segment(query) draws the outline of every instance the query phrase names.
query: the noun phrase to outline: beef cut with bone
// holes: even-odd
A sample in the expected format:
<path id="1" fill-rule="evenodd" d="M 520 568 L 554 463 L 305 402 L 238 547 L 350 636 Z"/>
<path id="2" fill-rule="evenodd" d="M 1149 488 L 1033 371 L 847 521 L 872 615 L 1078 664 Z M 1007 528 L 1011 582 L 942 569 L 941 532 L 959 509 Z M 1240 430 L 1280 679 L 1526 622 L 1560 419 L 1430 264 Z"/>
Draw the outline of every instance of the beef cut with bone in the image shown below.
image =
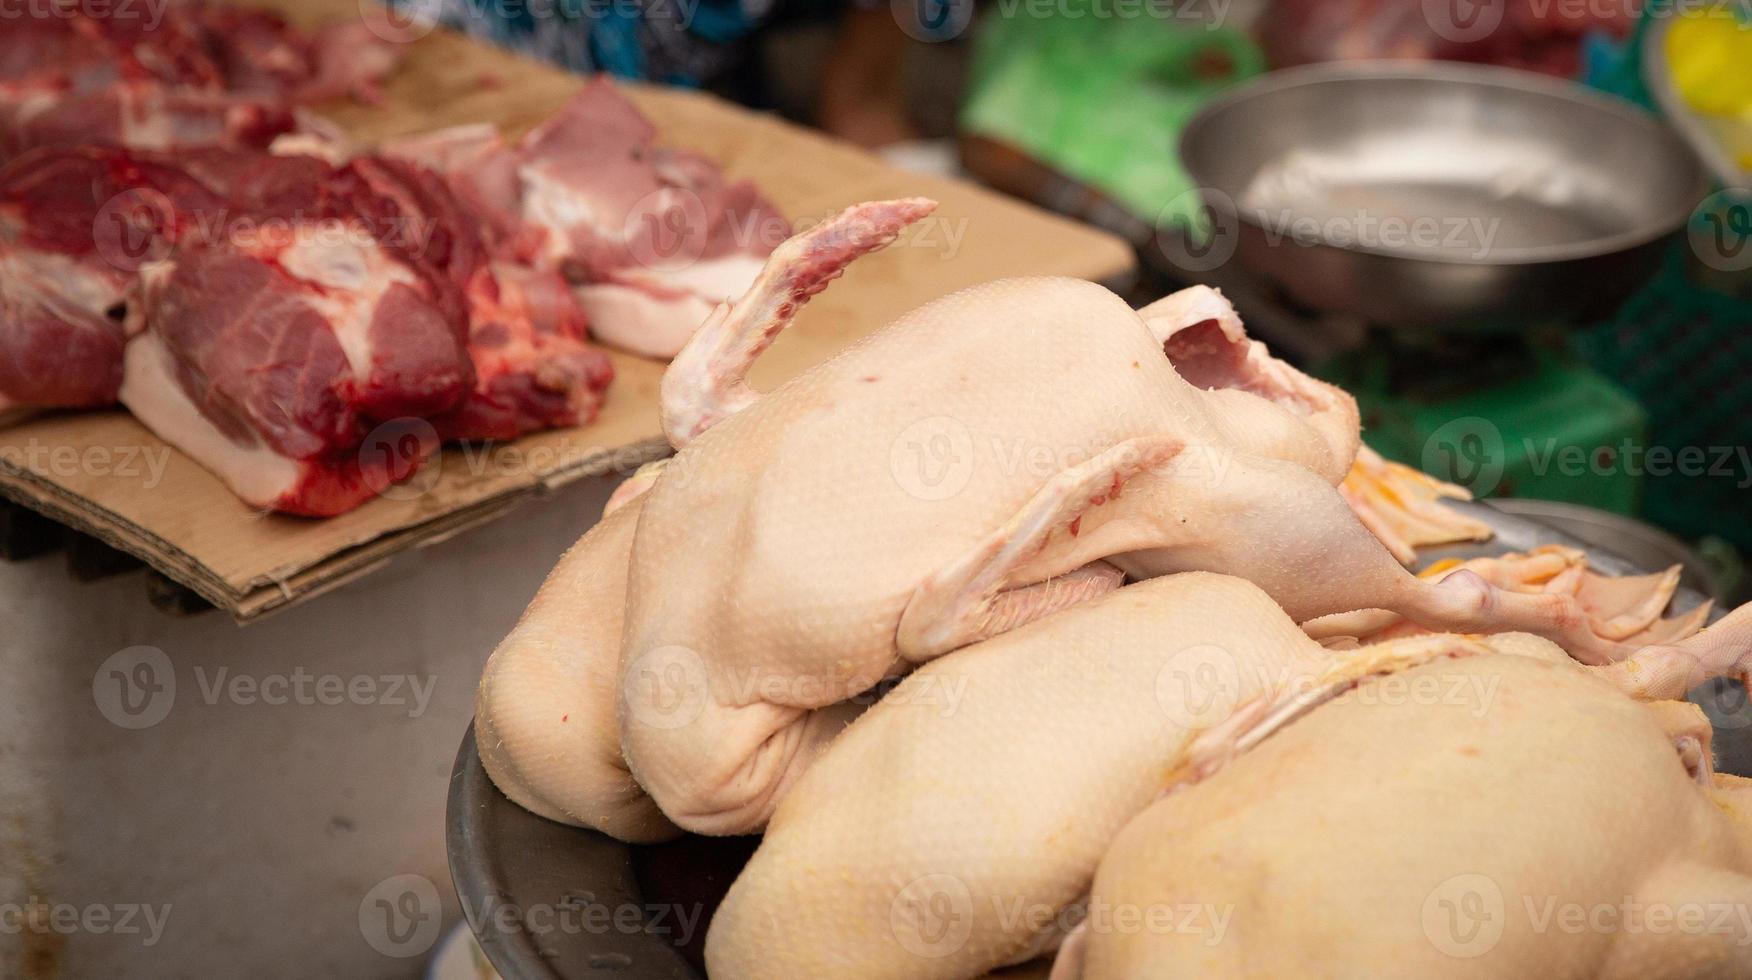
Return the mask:
<path id="1" fill-rule="evenodd" d="M 762 827 L 786 791 L 853 713 L 843 703 L 889 676 L 1115 588 L 1122 580 L 1198 569 L 1250 579 L 1297 620 L 1367 608 L 1385 608 L 1435 630 L 1530 630 L 1612 659 L 1624 648 L 1593 633 L 1575 596 L 1507 593 L 1467 570 L 1430 583 L 1409 574 L 1359 521 L 1335 486 L 1348 474 L 1358 444 L 1356 406 L 1346 394 L 1297 373 L 1245 338 L 1231 308 L 1211 289 L 1191 289 L 1135 312 L 1104 288 L 1071 279 L 1004 279 L 929 303 L 770 394 L 756 397 L 744 381 L 749 366 L 806 301 L 859 255 L 884 245 L 932 205 L 915 199 L 857 206 L 780 246 L 747 294 L 715 311 L 663 378 L 664 427 L 679 452 L 649 481 L 631 534 L 588 536 L 563 562 L 528 615 L 497 652 L 478 706 L 487 769 L 502 786 L 582 825 L 649 824 L 648 804 L 618 791 L 641 785 L 671 822 L 702 833 L 737 833 Z M 607 568 L 630 554 L 624 606 L 582 644 L 562 641 L 578 565 Z M 619 670 L 618 704 L 604 703 L 600 687 L 535 691 L 551 674 L 545 658 L 569 659 L 568 673 Z M 580 715 L 617 718 L 623 757 L 605 744 L 579 750 Z M 518 711 L 522 699 L 569 706 L 564 713 Z M 620 795 L 596 796 L 605 779 Z"/>

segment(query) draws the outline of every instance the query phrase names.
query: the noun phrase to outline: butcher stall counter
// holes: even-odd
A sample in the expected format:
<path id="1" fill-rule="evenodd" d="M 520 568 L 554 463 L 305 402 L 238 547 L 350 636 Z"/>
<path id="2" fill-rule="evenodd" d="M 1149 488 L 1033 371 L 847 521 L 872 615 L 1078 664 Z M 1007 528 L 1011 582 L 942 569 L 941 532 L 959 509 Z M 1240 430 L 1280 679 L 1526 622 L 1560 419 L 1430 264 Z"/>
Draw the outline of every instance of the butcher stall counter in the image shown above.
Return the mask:
<path id="1" fill-rule="evenodd" d="M 613 351 L 616 377 L 601 415 L 593 425 L 532 435 L 511 442 L 450 448 L 406 486 L 397 486 L 352 513 L 319 521 L 263 514 L 237 500 L 216 477 L 158 439 L 124 411 L 51 414 L 0 429 L 0 494 L 120 549 L 243 622 L 328 591 L 379 568 L 389 557 L 493 519 L 526 498 L 588 476 L 626 473 L 664 452 L 654 401 L 662 363 Z M 938 211 L 907 230 L 896 244 L 855 264 L 839 283 L 816 299 L 756 366 L 751 379 L 757 388 L 774 386 L 915 306 L 958 288 L 1004 276 L 1064 275 L 1117 284 L 1130 279 L 1134 253 L 1121 239 L 964 182 L 898 171 L 874 156 L 784 121 L 693 92 L 636 86 L 625 91 L 656 125 L 660 144 L 703 154 L 722 165 L 729 179 L 751 179 L 795 227 L 803 227 L 858 201 L 921 195 L 940 201 Z M 401 64 L 387 81 L 381 104 L 336 103 L 322 111 L 361 145 L 459 124 L 490 122 L 515 135 L 550 116 L 583 85 L 582 78 L 436 28 L 402 26 Z M 279 3 L 287 18 L 310 27 L 361 16 L 353 0 Z"/>
<path id="2" fill-rule="evenodd" d="M 0 976 L 307 977 L 416 978 L 441 926 L 460 920 L 444 862 L 444 781 L 485 660 L 564 549 L 595 521 L 618 477 L 663 451 L 654 405 L 661 364 L 615 353 L 616 382 L 595 425 L 444 453 L 434 481 L 325 521 L 263 515 L 237 501 L 220 482 L 119 411 L 38 416 L 0 431 L 0 496 L 78 530 L 75 561 L 97 542 L 133 555 L 223 613 L 174 618 L 147 605 L 139 573 L 78 582 L 60 552 L 0 566 L 0 672 L 0 911 L 34 909 L 72 928 L 0 931 Z M 629 95 L 658 125 L 661 142 L 720 160 L 731 178 L 752 178 L 793 223 L 809 223 L 857 200 L 923 194 L 942 202 L 937 213 L 886 251 L 862 261 L 816 301 L 756 367 L 754 385 L 769 388 L 924 300 L 1002 275 L 1059 274 L 1118 283 L 1129 276 L 1133 255 L 1121 240 L 964 183 L 903 173 L 860 151 L 704 95 L 634 87 Z M 379 106 L 335 105 L 326 113 L 361 142 L 481 120 L 517 133 L 554 112 L 583 80 L 434 29 L 411 40 Z M 284 3 L 286 15 L 305 24 L 359 16 L 354 0 Z M 98 454 L 164 461 L 162 466 L 62 466 Z"/>

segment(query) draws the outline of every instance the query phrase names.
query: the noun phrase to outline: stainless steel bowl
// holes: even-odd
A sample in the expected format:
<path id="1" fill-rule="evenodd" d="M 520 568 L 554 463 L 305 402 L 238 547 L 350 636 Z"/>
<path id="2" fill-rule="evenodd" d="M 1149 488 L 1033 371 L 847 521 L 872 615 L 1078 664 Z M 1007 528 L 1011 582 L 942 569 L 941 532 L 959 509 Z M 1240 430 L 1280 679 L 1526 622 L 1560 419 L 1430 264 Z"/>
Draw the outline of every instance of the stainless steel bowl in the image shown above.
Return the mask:
<path id="1" fill-rule="evenodd" d="M 1206 200 L 1215 231 L 1199 254 L 1208 262 L 1232 256 L 1246 271 L 1275 283 L 1293 300 L 1317 312 L 1355 316 L 1389 328 L 1413 331 L 1503 331 L 1606 313 L 1652 273 L 1663 249 L 1709 190 L 1706 170 L 1688 145 L 1658 120 L 1627 103 L 1545 76 L 1502 68 L 1445 63 L 1380 62 L 1314 66 L 1273 73 L 1215 100 L 1184 128 L 1180 149 L 1184 164 Z"/>

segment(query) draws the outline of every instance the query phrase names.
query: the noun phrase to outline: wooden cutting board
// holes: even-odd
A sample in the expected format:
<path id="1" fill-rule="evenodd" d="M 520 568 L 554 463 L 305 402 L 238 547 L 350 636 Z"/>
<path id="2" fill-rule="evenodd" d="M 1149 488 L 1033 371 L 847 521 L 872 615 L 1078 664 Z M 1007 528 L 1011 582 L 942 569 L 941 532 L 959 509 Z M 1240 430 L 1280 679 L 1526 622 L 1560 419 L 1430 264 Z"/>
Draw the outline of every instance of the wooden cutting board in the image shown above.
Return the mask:
<path id="1" fill-rule="evenodd" d="M 413 480 L 352 513 L 321 521 L 264 514 L 240 502 L 218 480 L 120 411 L 40 416 L 0 430 L 0 494 L 129 552 L 244 622 L 319 594 L 378 568 L 395 554 L 498 517 L 523 498 L 589 476 L 624 473 L 664 453 L 654 401 L 662 363 L 614 353 L 617 375 L 601 418 L 589 427 L 539 434 L 501 445 L 449 448 Z M 769 389 L 919 304 L 962 287 L 1005 276 L 1054 274 L 1111 282 L 1130 274 L 1133 253 L 1121 240 L 966 183 L 903 173 L 864 152 L 777 119 L 698 93 L 637 86 L 627 93 L 656 124 L 663 144 L 695 150 L 720 162 L 731 177 L 752 179 L 798 228 L 860 200 L 924 194 L 942 202 L 938 212 L 881 254 L 864 259 L 806 308 L 799 321 L 760 361 L 752 377 L 756 388 Z M 492 121 L 514 135 L 552 114 L 583 83 L 580 77 L 444 30 L 415 28 L 380 105 L 338 104 L 324 110 L 352 136 L 364 142 L 451 125 Z M 269 4 L 305 27 L 362 15 L 359 0 L 288 0 Z"/>

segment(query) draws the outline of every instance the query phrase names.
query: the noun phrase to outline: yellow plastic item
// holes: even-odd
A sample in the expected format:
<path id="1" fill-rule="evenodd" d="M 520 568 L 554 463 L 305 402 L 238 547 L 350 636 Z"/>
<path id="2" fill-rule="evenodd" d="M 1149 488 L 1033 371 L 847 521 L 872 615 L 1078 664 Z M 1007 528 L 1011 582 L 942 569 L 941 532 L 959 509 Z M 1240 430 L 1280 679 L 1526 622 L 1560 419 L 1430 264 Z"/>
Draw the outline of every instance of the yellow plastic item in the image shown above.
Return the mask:
<path id="1" fill-rule="evenodd" d="M 1752 121 L 1752 24 L 1744 24 L 1713 6 L 1707 9 L 1688 12 L 1676 20 L 1667 35 L 1667 56 L 1676 88 L 1688 105 L 1698 112 L 1715 116 L 1738 117 Z"/>

